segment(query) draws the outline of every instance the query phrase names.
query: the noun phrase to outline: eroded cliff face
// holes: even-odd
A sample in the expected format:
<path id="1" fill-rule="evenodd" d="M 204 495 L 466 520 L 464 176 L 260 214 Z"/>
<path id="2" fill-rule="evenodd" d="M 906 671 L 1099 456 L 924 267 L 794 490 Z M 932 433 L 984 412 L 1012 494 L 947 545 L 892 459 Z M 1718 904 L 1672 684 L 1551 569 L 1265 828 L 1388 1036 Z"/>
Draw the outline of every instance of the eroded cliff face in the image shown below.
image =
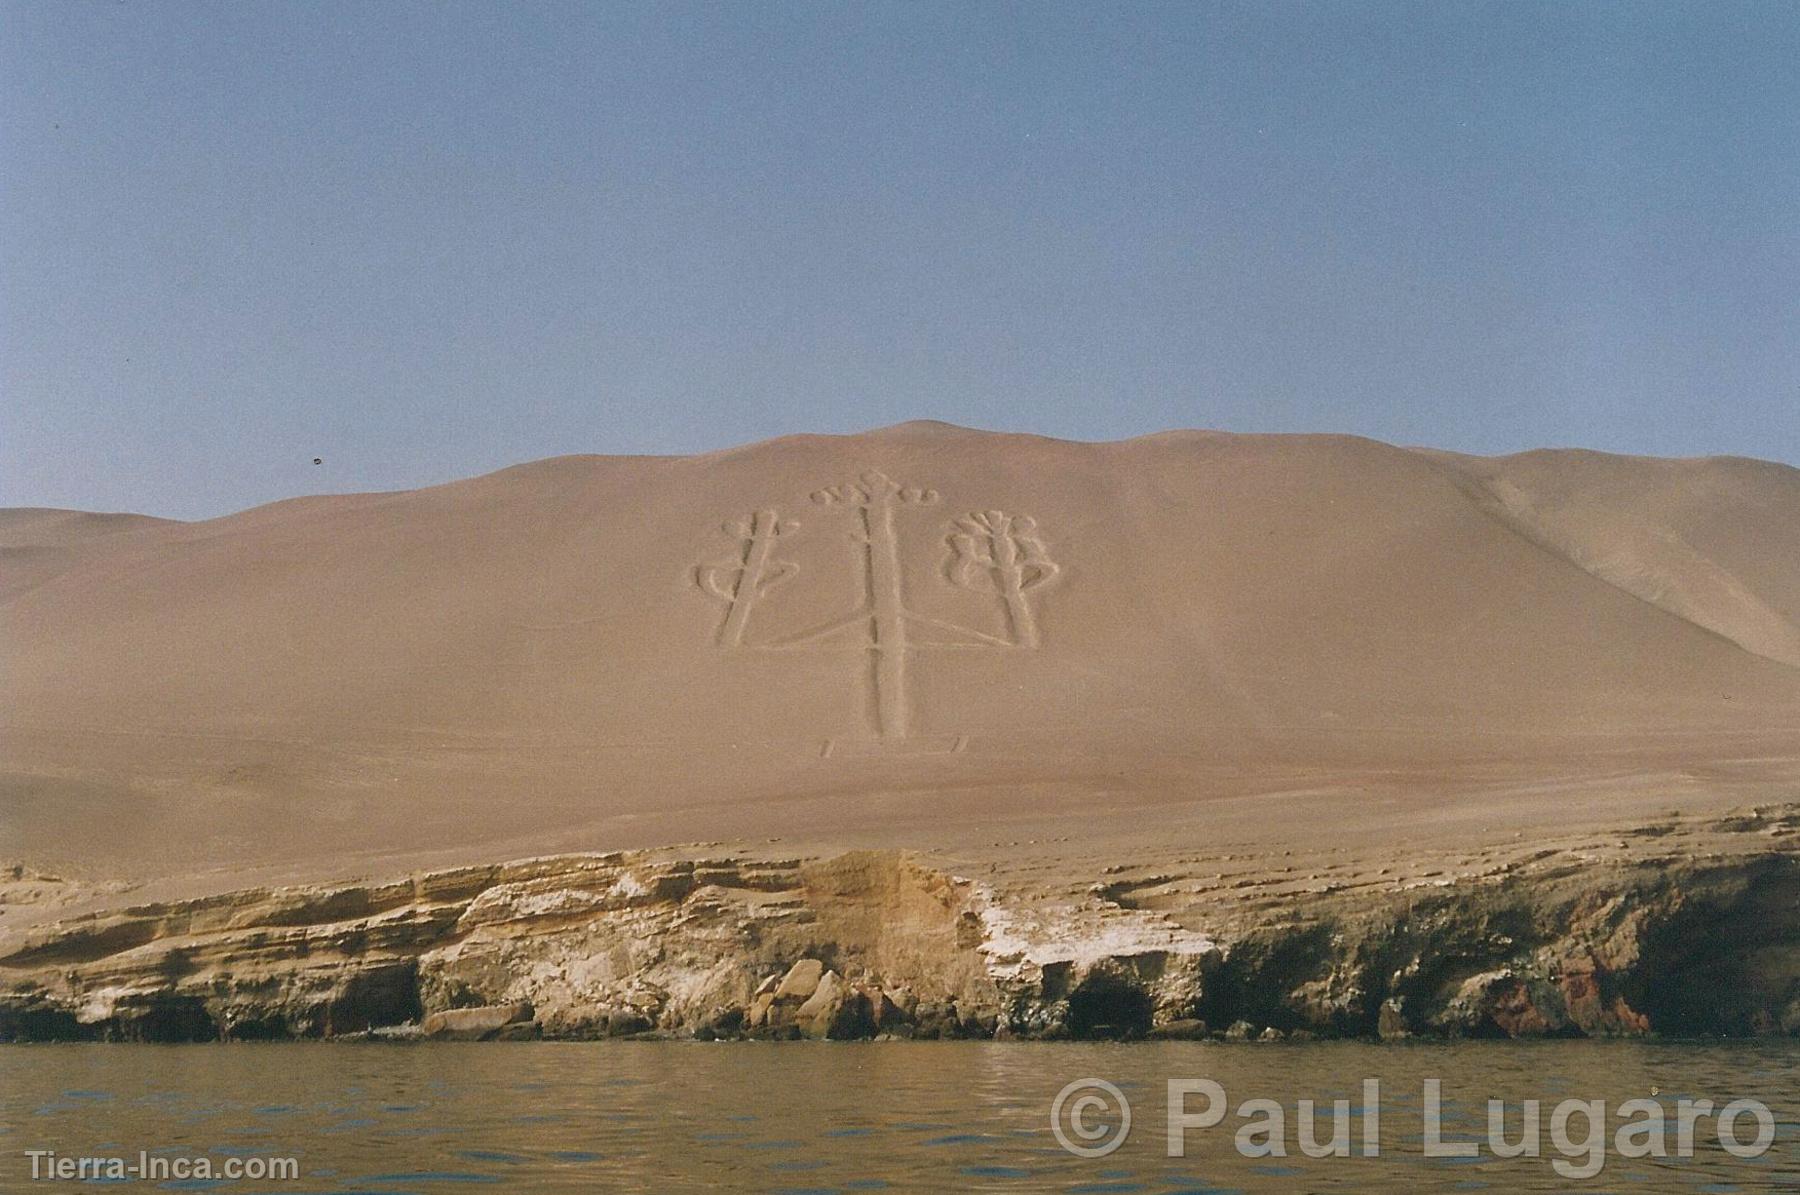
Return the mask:
<path id="1" fill-rule="evenodd" d="M 1410 864 L 1296 874 L 1294 861 L 1231 872 L 1232 855 L 1189 855 L 1174 870 L 1114 865 L 1076 887 L 998 872 L 971 879 L 928 857 L 881 850 L 812 861 L 654 852 L 566 856 L 420 874 L 385 884 L 253 890 L 72 918 L 10 933 L 0 943 L 0 1036 L 8 1040 L 182 1040 L 348 1037 L 1009 1037 L 1034 1038 L 1800 1034 L 1800 805 L 1762 806 L 1722 820 L 1671 820 L 1590 842 L 1513 843 L 1443 869 Z M 18 875 L 38 900 L 54 878 Z"/>

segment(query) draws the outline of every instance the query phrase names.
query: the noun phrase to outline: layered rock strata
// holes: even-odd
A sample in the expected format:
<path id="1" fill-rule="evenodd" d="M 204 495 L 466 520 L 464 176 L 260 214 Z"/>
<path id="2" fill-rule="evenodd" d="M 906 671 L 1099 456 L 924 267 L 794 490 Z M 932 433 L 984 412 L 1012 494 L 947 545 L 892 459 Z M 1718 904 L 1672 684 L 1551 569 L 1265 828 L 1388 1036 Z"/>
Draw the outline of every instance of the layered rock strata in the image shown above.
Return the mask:
<path id="1" fill-rule="evenodd" d="M 1112 864 L 1082 883 L 1032 881 L 997 868 L 973 879 L 928 856 L 874 850 L 812 860 L 640 853 L 562 856 L 420 874 L 384 883 L 249 890 L 38 923 L 0 937 L 0 1036 L 8 1040 L 176 1040 L 322 1038 L 888 1037 L 1163 1038 L 1800 1034 L 1800 806 L 1783 804 L 1708 820 L 1674 818 L 1576 842 L 1513 843 L 1440 865 L 1194 854 L 1160 870 Z M 58 880 L 19 873 L 38 896 Z"/>

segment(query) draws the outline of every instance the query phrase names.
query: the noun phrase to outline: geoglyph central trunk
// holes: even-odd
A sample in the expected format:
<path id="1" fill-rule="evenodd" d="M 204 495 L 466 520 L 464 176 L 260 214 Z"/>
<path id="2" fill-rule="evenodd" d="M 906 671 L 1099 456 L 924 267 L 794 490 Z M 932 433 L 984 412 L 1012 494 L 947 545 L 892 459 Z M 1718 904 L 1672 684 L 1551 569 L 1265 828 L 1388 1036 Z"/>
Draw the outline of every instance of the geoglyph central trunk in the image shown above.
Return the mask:
<path id="1" fill-rule="evenodd" d="M 954 518 L 943 530 L 947 559 L 935 575 L 948 584 L 997 596 L 1006 630 L 999 635 L 916 613 L 907 604 L 905 554 L 897 518 L 902 510 L 935 506 L 942 500 L 937 490 L 903 485 L 872 469 L 856 482 L 820 489 L 810 496 L 819 507 L 854 511 L 851 538 L 859 558 L 863 596 L 856 608 L 792 635 L 758 641 L 749 631 L 753 610 L 766 593 L 798 572 L 796 565 L 774 559 L 778 538 L 801 530 L 798 522 L 782 520 L 774 508 L 760 510 L 746 519 L 725 524 L 725 532 L 741 541 L 736 558 L 698 567 L 695 580 L 703 590 L 727 603 L 716 641 L 721 648 L 778 650 L 812 647 L 842 647 L 863 652 L 868 658 L 868 707 L 871 732 L 878 741 L 892 744 L 909 738 L 912 729 L 907 691 L 907 658 L 911 651 L 932 646 L 1037 649 L 1042 639 L 1029 595 L 1059 573 L 1030 518 L 989 510 Z"/>

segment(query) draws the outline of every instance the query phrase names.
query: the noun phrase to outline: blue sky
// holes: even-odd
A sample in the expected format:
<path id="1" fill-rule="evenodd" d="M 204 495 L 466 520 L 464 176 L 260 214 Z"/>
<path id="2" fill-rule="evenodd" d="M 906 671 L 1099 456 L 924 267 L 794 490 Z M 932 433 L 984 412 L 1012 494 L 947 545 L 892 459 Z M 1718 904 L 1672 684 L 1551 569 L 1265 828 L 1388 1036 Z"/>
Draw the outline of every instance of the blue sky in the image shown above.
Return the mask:
<path id="1" fill-rule="evenodd" d="M 1341 431 L 1483 453 L 1559 444 L 1668 455 L 1739 453 L 1800 463 L 1800 11 L 1791 3 L 845 4 L 0 3 L 0 502 L 204 517 L 302 492 L 411 487 L 565 452 L 690 452 L 796 431 L 849 431 L 917 417 L 1099 440 L 1183 426 L 1249 431 Z"/>

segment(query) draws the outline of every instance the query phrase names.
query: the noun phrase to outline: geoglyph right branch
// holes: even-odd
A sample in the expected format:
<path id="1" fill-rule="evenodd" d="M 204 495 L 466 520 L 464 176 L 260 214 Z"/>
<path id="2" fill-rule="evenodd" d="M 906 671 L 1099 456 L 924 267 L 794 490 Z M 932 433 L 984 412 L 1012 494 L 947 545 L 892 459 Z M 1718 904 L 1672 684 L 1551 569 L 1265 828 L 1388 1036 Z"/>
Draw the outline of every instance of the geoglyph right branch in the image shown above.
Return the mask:
<path id="1" fill-rule="evenodd" d="M 953 582 L 967 589 L 999 593 L 1007 612 L 1012 642 L 1018 646 L 1037 647 L 1040 635 L 1026 594 L 1050 580 L 1061 570 L 1050 559 L 1032 518 L 994 510 L 971 513 L 954 521 L 948 541 L 953 551 L 946 571 Z"/>

